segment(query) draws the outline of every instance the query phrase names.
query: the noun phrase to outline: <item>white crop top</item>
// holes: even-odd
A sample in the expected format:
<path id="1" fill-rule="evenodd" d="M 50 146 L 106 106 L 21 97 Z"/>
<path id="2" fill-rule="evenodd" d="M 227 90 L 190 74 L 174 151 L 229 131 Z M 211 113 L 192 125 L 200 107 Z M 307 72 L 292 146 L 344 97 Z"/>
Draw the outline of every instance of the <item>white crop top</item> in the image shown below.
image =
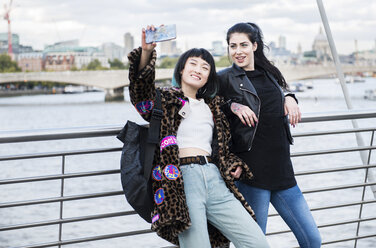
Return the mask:
<path id="1" fill-rule="evenodd" d="M 210 155 L 212 151 L 211 147 L 212 139 L 214 124 L 211 110 L 210 109 L 203 99 L 198 100 L 196 99 L 189 98 L 189 103 L 187 102 L 184 104 L 189 104 L 189 114 L 187 114 L 186 118 L 183 118 L 178 128 L 177 135 L 177 143 L 179 148 L 198 148 L 207 151 Z"/>

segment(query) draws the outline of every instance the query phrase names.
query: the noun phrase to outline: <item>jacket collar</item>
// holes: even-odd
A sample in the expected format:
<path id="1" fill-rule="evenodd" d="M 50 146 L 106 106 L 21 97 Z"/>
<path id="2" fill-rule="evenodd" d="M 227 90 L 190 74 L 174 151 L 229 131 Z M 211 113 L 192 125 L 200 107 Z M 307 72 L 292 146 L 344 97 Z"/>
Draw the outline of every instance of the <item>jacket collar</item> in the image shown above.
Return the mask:
<path id="1" fill-rule="evenodd" d="M 233 62 L 232 69 L 233 71 L 235 76 L 246 75 L 245 71 L 234 63 Z"/>
<path id="2" fill-rule="evenodd" d="M 232 70 L 233 71 L 235 76 L 246 75 L 246 72 L 241 68 L 234 63 L 233 62 L 232 68 L 231 66 Z M 271 80 L 278 88 L 281 88 L 276 79 L 270 72 L 266 71 L 266 74 Z"/>
<path id="3" fill-rule="evenodd" d="M 181 88 L 175 87 L 171 87 L 170 90 L 171 94 L 176 97 L 180 98 L 184 98 L 185 97 L 183 92 Z"/>

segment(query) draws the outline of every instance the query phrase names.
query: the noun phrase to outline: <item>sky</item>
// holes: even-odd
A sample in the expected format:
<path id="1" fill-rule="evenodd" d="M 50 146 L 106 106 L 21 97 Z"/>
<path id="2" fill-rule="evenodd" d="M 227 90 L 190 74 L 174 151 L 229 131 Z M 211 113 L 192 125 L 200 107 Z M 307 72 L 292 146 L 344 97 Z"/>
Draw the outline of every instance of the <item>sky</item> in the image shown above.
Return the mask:
<path id="1" fill-rule="evenodd" d="M 219 40 L 226 46 L 225 38 L 226 32 L 233 24 L 240 22 L 253 22 L 259 25 L 263 32 L 266 44 L 272 41 L 277 43 L 280 35 L 285 36 L 287 49 L 295 52 L 299 43 L 304 51 L 311 50 L 313 41 L 322 24 L 316 0 L 207 0 L 79 0 L 13 0 L 13 9 L 11 13 L 12 31 L 20 36 L 20 43 L 24 45 L 31 45 L 35 49 L 42 49 L 47 45 L 64 40 L 79 39 L 82 46 L 98 46 L 106 42 L 113 42 L 119 45 L 124 46 L 123 35 L 128 31 L 135 37 L 135 47 L 140 45 L 141 28 L 149 24 L 177 24 L 177 44 L 183 51 L 189 48 L 196 47 L 212 48 L 212 41 Z M 355 38 L 358 44 L 358 50 L 367 50 L 375 48 L 376 32 L 376 1 L 362 0 L 323 0 L 337 49 L 340 54 L 349 54 L 355 50 Z M 7 22 L 1 18 L 0 23 L 0 33 L 7 32 Z M 10 0 L 0 0 L 0 5 L 8 4 Z M 4 13 L 4 8 L 0 8 L 0 15 Z"/>

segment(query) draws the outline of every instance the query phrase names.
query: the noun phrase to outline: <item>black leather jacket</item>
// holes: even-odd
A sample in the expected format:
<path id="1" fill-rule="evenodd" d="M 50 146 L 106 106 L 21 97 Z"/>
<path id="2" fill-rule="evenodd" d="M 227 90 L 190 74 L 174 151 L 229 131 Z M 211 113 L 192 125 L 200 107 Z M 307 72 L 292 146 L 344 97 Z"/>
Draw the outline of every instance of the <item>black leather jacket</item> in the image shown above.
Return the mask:
<path id="1" fill-rule="evenodd" d="M 231 150 L 236 153 L 248 151 L 251 149 L 252 144 L 257 128 L 258 124 L 256 123 L 255 127 L 249 127 L 248 125 L 244 125 L 236 115 L 232 113 L 230 107 L 232 102 L 236 102 L 248 106 L 257 116 L 259 119 L 261 102 L 253 85 L 246 75 L 245 71 L 233 63 L 233 66 L 225 69 L 218 72 L 218 76 L 220 87 L 218 94 L 224 97 L 226 102 L 222 109 L 229 120 L 231 129 L 232 141 Z M 271 74 L 267 72 L 267 75 L 273 83 L 277 85 L 280 90 L 282 97 L 282 113 L 284 113 L 284 104 L 286 94 L 292 97 L 297 101 L 294 95 L 289 92 L 285 94 L 275 78 Z M 292 138 L 287 117 L 285 115 L 284 123 L 290 144 L 294 143 Z"/>

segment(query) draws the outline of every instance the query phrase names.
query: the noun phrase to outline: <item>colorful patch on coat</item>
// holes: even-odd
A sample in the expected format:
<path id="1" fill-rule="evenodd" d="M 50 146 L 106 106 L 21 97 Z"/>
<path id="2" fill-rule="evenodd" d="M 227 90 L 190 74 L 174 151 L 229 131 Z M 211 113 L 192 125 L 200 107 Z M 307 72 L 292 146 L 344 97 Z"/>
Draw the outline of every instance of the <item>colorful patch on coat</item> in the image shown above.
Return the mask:
<path id="1" fill-rule="evenodd" d="M 160 205 L 164 200 L 164 192 L 162 188 L 160 188 L 155 192 L 154 196 L 154 200 L 157 205 Z"/>
<path id="2" fill-rule="evenodd" d="M 160 152 L 162 152 L 162 150 L 168 146 L 175 145 L 177 145 L 177 141 L 175 136 L 168 136 L 164 138 L 163 138 L 160 143 Z"/>
<path id="3" fill-rule="evenodd" d="M 167 179 L 171 180 L 175 180 L 179 177 L 180 173 L 179 169 L 174 165 L 170 164 L 170 165 L 165 166 L 164 171 L 164 173 Z"/>
<path id="4" fill-rule="evenodd" d="M 140 102 L 135 105 L 137 111 L 142 115 L 147 114 L 151 112 L 154 106 L 154 102 L 151 100 L 148 100 Z"/>
<path id="5" fill-rule="evenodd" d="M 152 221 L 152 223 L 156 222 L 159 218 L 159 214 L 155 214 L 157 215 L 153 216 Z"/>
<path id="6" fill-rule="evenodd" d="M 158 165 L 153 168 L 152 175 L 153 179 L 158 180 L 156 181 L 160 181 L 162 178 L 162 173 L 160 165 Z"/>
<path id="7" fill-rule="evenodd" d="M 182 102 L 182 106 L 184 106 L 186 102 L 187 101 L 181 98 L 177 98 Z"/>

